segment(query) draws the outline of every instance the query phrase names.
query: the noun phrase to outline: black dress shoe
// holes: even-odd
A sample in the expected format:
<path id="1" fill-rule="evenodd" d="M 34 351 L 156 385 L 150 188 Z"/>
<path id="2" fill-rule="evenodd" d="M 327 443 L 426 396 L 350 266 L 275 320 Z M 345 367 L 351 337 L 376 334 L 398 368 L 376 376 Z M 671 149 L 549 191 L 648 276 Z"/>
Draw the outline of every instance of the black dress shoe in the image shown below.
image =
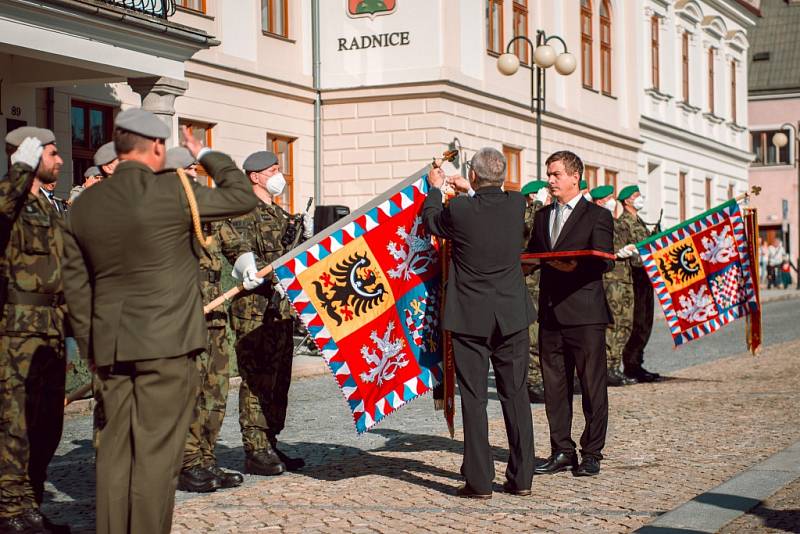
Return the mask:
<path id="1" fill-rule="evenodd" d="M 527 496 L 531 495 L 531 489 L 518 489 L 512 484 L 507 480 L 503 485 L 504 492 L 514 495 L 521 496 Z"/>
<path id="2" fill-rule="evenodd" d="M 600 461 L 593 457 L 583 457 L 581 462 L 577 469 L 574 472 L 574 476 L 597 476 L 600 472 Z"/>
<path id="3" fill-rule="evenodd" d="M 6 518 L 0 518 L 0 532 L 12 534 L 15 533 L 29 534 L 46 532 L 42 528 L 38 529 L 31 527 L 22 514 L 20 514 Z"/>
<path id="4" fill-rule="evenodd" d="M 207 469 L 200 466 L 196 466 L 188 469 L 183 469 L 180 473 L 178 481 L 178 489 L 182 491 L 202 493 L 213 492 L 222 487 L 221 480 L 213 473 Z"/>
<path id="5" fill-rule="evenodd" d="M 246 456 L 244 468 L 245 473 L 263 476 L 273 476 L 283 474 L 286 470 L 286 465 L 280 459 L 276 453 L 271 449 L 256 451 Z"/>
<path id="6" fill-rule="evenodd" d="M 638 382 L 635 378 L 631 378 L 626 376 L 621 372 L 617 369 L 610 369 L 607 373 L 607 385 L 610 387 L 618 387 L 635 384 Z"/>
<path id="7" fill-rule="evenodd" d="M 286 467 L 286 471 L 287 470 L 291 472 L 297 471 L 301 469 L 305 466 L 305 461 L 301 458 L 296 458 L 290 457 L 281 451 L 275 446 L 272 447 L 280 460 Z"/>
<path id="8" fill-rule="evenodd" d="M 243 482 L 243 477 L 240 473 L 224 471 L 215 464 L 206 468 L 220 480 L 220 488 L 226 489 L 240 486 Z"/>
<path id="9" fill-rule="evenodd" d="M 465 484 L 456 489 L 456 495 L 461 498 L 486 499 L 491 499 L 493 493 L 478 493 L 473 490 L 469 485 Z"/>
<path id="10" fill-rule="evenodd" d="M 656 373 L 651 373 L 642 368 L 634 368 L 636 369 L 626 370 L 624 373 L 626 377 L 633 378 L 639 382 L 646 383 L 654 382 L 660 380 L 660 375 Z"/>
<path id="11" fill-rule="evenodd" d="M 536 385 L 530 385 L 527 387 L 529 399 L 530 403 L 544 403 L 544 389 L 542 385 Z"/>
<path id="12" fill-rule="evenodd" d="M 576 455 L 561 452 L 553 455 L 544 463 L 538 466 L 534 470 L 534 474 L 553 474 L 571 469 L 574 470 L 578 464 Z"/>

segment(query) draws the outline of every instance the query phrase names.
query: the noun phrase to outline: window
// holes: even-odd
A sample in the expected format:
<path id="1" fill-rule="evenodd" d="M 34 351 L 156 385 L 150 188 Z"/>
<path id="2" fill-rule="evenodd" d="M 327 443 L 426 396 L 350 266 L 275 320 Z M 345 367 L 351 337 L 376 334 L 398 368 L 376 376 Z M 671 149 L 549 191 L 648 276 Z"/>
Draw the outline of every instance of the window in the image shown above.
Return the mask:
<path id="1" fill-rule="evenodd" d="M 788 129 L 784 130 L 755 131 L 751 132 L 752 151 L 755 155 L 755 159 L 752 164 L 756 166 L 767 165 L 786 165 L 790 164 L 790 146 L 793 140 L 791 133 Z M 779 149 L 773 142 L 773 136 L 780 131 L 782 131 L 790 141 L 787 145 Z"/>
<path id="2" fill-rule="evenodd" d="M 612 69 L 611 64 L 612 60 L 611 47 L 611 26 L 610 9 L 607 0 L 603 0 L 600 6 L 600 42 L 601 88 L 603 93 L 610 96 L 612 89 Z"/>
<path id="3" fill-rule="evenodd" d="M 588 185 L 589 190 L 593 189 L 599 185 L 597 175 L 598 168 L 594 166 L 586 165 L 584 167 L 584 178 Z"/>
<path id="4" fill-rule="evenodd" d="M 713 200 L 713 179 L 710 177 L 705 177 L 705 202 L 706 210 L 711 209 Z"/>
<path id="5" fill-rule="evenodd" d="M 513 23 L 514 37 L 521 36 L 528 36 L 528 19 L 527 0 L 513 0 Z M 521 39 L 514 42 L 514 52 L 523 64 L 528 64 L 529 45 Z"/>
<path id="6" fill-rule="evenodd" d="M 580 16 L 581 22 L 581 46 L 582 68 L 582 80 L 583 86 L 590 89 L 593 88 L 592 42 L 592 9 L 591 0 L 581 0 L 581 12 Z"/>
<path id="7" fill-rule="evenodd" d="M 288 38 L 289 33 L 288 28 L 288 0 L 261 0 L 262 8 L 262 30 L 267 33 Z"/>
<path id="8" fill-rule="evenodd" d="M 657 16 L 652 16 L 650 21 L 651 39 L 651 81 L 653 89 L 659 89 L 660 85 L 660 73 L 659 50 L 659 20 Z"/>
<path id="9" fill-rule="evenodd" d="M 715 109 L 715 102 L 714 93 L 715 89 L 714 84 L 714 48 L 709 48 L 708 53 L 708 108 L 710 113 L 714 115 Z"/>
<path id="10" fill-rule="evenodd" d="M 202 13 L 206 13 L 206 0 L 177 0 L 176 4 L 180 7 L 190 10 Z"/>
<path id="11" fill-rule="evenodd" d="M 521 150 L 510 147 L 503 146 L 503 154 L 505 157 L 507 162 L 506 177 L 504 184 L 504 189 L 518 191 L 521 189 Z"/>
<path id="12" fill-rule="evenodd" d="M 267 139 L 267 149 L 276 154 L 281 171 L 286 181 L 286 186 L 284 191 L 280 196 L 273 198 L 274 202 L 282 207 L 291 214 L 294 210 L 294 191 L 293 168 L 293 146 L 295 139 L 268 134 Z"/>
<path id="13" fill-rule="evenodd" d="M 614 188 L 615 194 L 619 192 L 617 191 L 618 179 L 618 173 L 607 169 L 604 171 L 605 179 L 605 183 L 612 186 Z"/>
<path id="14" fill-rule="evenodd" d="M 682 94 L 684 103 L 688 104 L 690 100 L 689 81 L 689 75 L 690 71 L 689 66 L 689 36 L 688 32 L 683 32 L 682 37 Z"/>
<path id="15" fill-rule="evenodd" d="M 492 53 L 503 54 L 503 49 L 503 0 L 486 0 L 487 39 L 487 50 Z"/>
<path id="16" fill-rule="evenodd" d="M 213 125 L 207 123 L 195 121 L 187 119 L 179 119 L 179 126 L 185 126 L 191 129 L 193 137 L 199 141 L 205 147 L 212 148 L 212 131 Z M 209 187 L 216 187 L 213 179 L 202 166 L 198 164 L 197 166 L 197 170 L 199 177 L 204 177 L 205 185 Z"/>
<path id="17" fill-rule="evenodd" d="M 732 60 L 730 64 L 731 92 L 730 99 L 731 97 L 731 121 L 735 124 L 737 121 L 737 86 L 736 65 L 736 61 Z"/>
<path id="18" fill-rule="evenodd" d="M 679 180 L 679 221 L 684 221 L 686 218 L 686 193 L 687 193 L 686 189 L 687 173 L 683 171 L 680 171 L 678 176 Z"/>
<path id="19" fill-rule="evenodd" d="M 94 165 L 93 160 L 94 154 L 99 147 L 111 140 L 113 128 L 113 107 L 86 102 L 72 101 L 71 108 L 72 150 L 73 170 L 73 185 L 79 185 L 83 183 L 85 170 Z"/>

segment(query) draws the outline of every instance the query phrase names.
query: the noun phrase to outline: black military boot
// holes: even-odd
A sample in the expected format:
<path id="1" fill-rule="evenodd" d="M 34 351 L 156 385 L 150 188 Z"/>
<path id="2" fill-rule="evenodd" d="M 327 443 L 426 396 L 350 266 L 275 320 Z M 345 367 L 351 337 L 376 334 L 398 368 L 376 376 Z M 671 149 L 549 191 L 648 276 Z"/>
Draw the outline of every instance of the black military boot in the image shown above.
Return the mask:
<path id="1" fill-rule="evenodd" d="M 280 475 L 286 471 L 286 466 L 272 448 L 256 451 L 246 455 L 244 469 L 244 473 L 265 476 L 269 476 Z"/>
<path id="2" fill-rule="evenodd" d="M 609 369 L 607 375 L 607 383 L 608 387 L 619 387 L 638 383 L 638 381 L 634 378 L 629 377 L 622 373 L 617 367 L 613 369 Z"/>
<path id="3" fill-rule="evenodd" d="M 220 487 L 226 489 L 240 486 L 243 482 L 243 477 L 240 473 L 234 472 L 228 472 L 223 470 L 215 464 L 207 467 L 207 470 L 214 474 L 220 481 Z"/>
<path id="4" fill-rule="evenodd" d="M 21 514 L 6 518 L 0 518 L 0 532 L 10 534 L 17 533 L 28 534 L 45 532 L 43 528 L 37 529 L 31 527 L 22 514 Z"/>
<path id="5" fill-rule="evenodd" d="M 538 384 L 531 384 L 527 386 L 527 389 L 530 403 L 544 403 L 544 389 L 542 385 Z"/>
<path id="6" fill-rule="evenodd" d="M 188 469 L 183 469 L 179 476 L 178 485 L 178 489 L 182 491 L 202 493 L 213 492 L 222 487 L 221 480 L 212 472 L 200 466 L 196 466 Z"/>
<path id="7" fill-rule="evenodd" d="M 277 448 L 277 437 L 269 437 L 270 444 L 275 452 L 286 467 L 287 470 L 291 472 L 297 471 L 305 466 L 305 461 L 301 458 L 293 458 L 288 456 Z"/>
<path id="8" fill-rule="evenodd" d="M 67 525 L 56 524 L 52 522 L 38 510 L 34 509 L 27 509 L 21 514 L 29 526 L 30 532 L 41 532 L 53 534 L 70 534 L 71 530 Z"/>

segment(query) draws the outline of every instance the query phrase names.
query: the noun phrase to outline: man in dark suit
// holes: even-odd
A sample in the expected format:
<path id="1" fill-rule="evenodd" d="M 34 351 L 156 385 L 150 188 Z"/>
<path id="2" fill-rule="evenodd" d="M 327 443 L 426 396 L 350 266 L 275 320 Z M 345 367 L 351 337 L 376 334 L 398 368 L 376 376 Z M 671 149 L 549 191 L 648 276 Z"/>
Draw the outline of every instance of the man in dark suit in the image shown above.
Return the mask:
<path id="1" fill-rule="evenodd" d="M 603 273 L 612 270 L 615 262 L 597 258 L 587 258 L 578 260 L 548 262 L 543 265 L 540 279 L 539 318 L 539 337 L 546 410 L 550 431 L 551 455 L 547 462 L 535 468 L 536 474 L 550 474 L 572 468 L 576 476 L 590 476 L 599 474 L 608 421 L 608 408 L 605 333 L 611 317 L 604 293 Z M 553 153 L 546 161 L 549 188 L 554 201 L 535 215 L 534 232 L 529 243 L 529 251 L 534 253 L 583 250 L 592 250 L 613 253 L 613 219 L 609 211 L 585 200 L 580 194 L 579 184 L 583 170 L 583 164 L 578 156 L 568 150 Z M 575 443 L 571 436 L 573 384 L 576 369 L 581 385 L 585 429 L 581 437 L 581 463 L 578 467 Z"/>
<path id="2" fill-rule="evenodd" d="M 202 308 L 198 263 L 190 206 L 176 173 L 154 174 L 163 168 L 170 129 L 150 112 L 136 109 L 120 112 L 115 122 L 114 140 L 120 163 L 112 177 L 81 193 L 71 211 L 65 243 L 64 290 L 79 349 L 96 369 L 99 385 L 98 397 L 97 504 L 97 533 L 124 532 L 162 534 L 170 532 L 176 485 L 197 389 L 197 373 L 194 357 L 205 348 L 207 330 Z M 193 187 L 198 211 L 203 221 L 236 216 L 252 210 L 257 202 L 246 178 L 227 155 L 203 149 L 188 130 L 184 129 L 185 145 L 215 179 L 218 188 Z"/>
<path id="3" fill-rule="evenodd" d="M 505 192 L 501 189 L 505 176 L 506 160 L 496 149 L 484 148 L 473 157 L 469 176 L 474 196 L 464 195 L 452 199 L 447 206 L 443 206 L 441 188 L 445 179 L 442 169 L 433 169 L 429 175 L 430 190 L 423 207 L 423 220 L 429 233 L 451 240 L 452 253 L 442 327 L 451 332 L 462 408 L 464 429 L 464 455 L 462 471 L 467 483 L 456 492 L 461 497 L 491 498 L 494 473 L 493 459 L 488 439 L 487 400 L 489 360 L 493 365 L 509 443 L 510 453 L 504 489 L 512 494 L 529 495 L 533 473 L 533 437 L 532 420 L 526 385 L 529 336 L 527 326 L 537 318 L 527 291 L 520 263 L 521 245 L 524 233 L 525 198 L 517 192 Z"/>

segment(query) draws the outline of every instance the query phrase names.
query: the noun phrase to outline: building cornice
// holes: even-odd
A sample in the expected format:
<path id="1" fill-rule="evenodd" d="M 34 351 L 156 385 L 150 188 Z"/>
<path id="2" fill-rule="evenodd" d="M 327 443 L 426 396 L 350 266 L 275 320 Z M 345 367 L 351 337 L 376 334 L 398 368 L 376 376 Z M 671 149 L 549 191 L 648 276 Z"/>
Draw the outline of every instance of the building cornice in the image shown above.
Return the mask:
<path id="1" fill-rule="evenodd" d="M 757 101 L 776 100 L 793 99 L 800 98 L 800 87 L 793 87 L 779 90 L 751 91 L 748 95 L 748 101 Z"/>
<path id="2" fill-rule="evenodd" d="M 729 17 L 739 24 L 746 28 L 755 26 L 756 21 L 762 15 L 751 7 L 738 0 L 704 0 L 709 4 L 725 15 Z"/>
<path id="3" fill-rule="evenodd" d="M 749 152 L 725 145 L 713 139 L 707 138 L 666 123 L 647 117 L 642 116 L 640 122 L 640 127 L 643 132 L 648 130 L 659 134 L 665 136 L 679 140 L 691 146 L 703 149 L 727 156 L 743 163 L 749 163 L 754 159 L 754 155 Z"/>

